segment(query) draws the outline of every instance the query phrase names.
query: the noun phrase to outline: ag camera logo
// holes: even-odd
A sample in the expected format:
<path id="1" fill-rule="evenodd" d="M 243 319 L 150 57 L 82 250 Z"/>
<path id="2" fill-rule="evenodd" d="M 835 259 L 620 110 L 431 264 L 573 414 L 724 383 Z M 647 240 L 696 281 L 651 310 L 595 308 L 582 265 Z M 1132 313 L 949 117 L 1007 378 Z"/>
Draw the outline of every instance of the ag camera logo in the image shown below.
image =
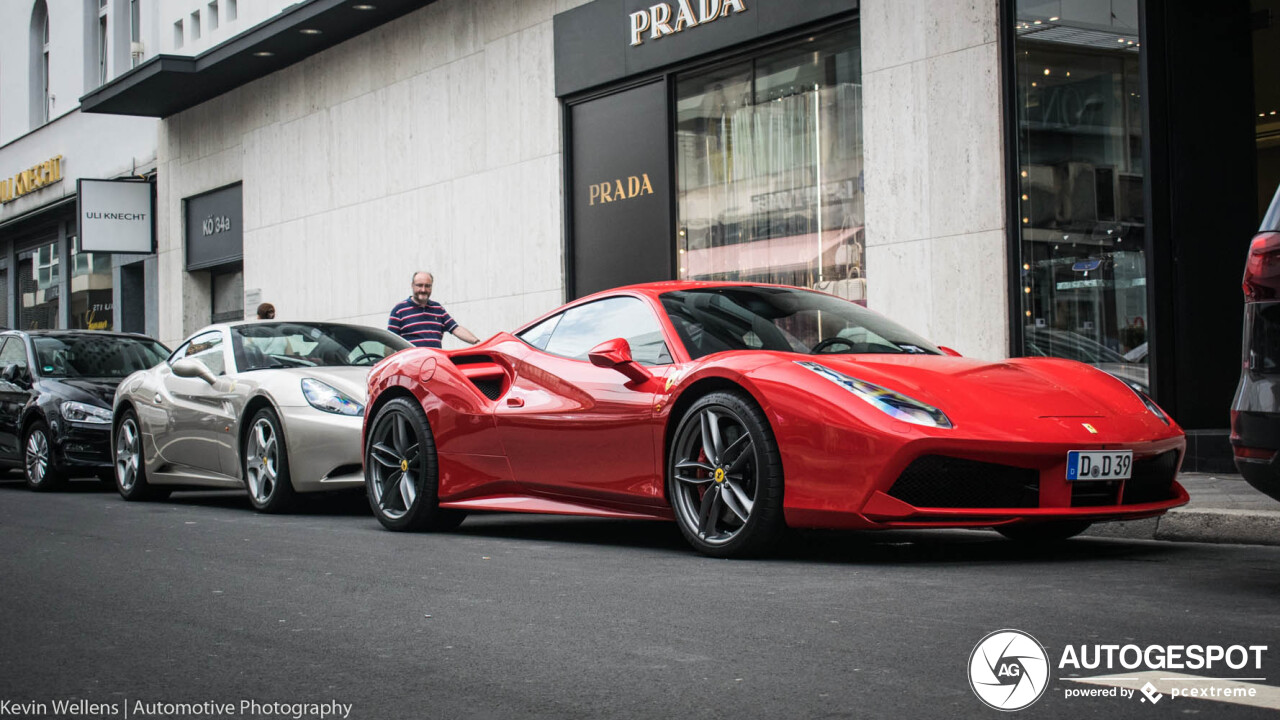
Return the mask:
<path id="1" fill-rule="evenodd" d="M 1007 711 L 1021 710 L 1036 702 L 1047 688 L 1049 677 L 1049 664 L 1047 654 L 1042 645 L 1032 636 L 1019 630 L 1003 629 L 989 634 L 978 643 L 971 654 L 968 666 L 968 675 L 971 688 L 982 702 L 996 710 Z"/>

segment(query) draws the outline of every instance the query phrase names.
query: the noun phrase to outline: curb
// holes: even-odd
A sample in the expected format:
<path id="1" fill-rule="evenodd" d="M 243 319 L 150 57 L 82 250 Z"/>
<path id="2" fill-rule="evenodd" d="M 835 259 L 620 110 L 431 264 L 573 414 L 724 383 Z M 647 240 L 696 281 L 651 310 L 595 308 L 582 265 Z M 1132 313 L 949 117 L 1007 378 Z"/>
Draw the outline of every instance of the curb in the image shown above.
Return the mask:
<path id="1" fill-rule="evenodd" d="M 1085 532 L 1083 536 L 1158 540 L 1180 542 L 1199 542 L 1268 545 L 1280 545 L 1280 511 L 1269 510 L 1213 509 L 1192 509 L 1182 508 L 1172 510 L 1163 516 L 1135 521 L 1098 523 Z"/>

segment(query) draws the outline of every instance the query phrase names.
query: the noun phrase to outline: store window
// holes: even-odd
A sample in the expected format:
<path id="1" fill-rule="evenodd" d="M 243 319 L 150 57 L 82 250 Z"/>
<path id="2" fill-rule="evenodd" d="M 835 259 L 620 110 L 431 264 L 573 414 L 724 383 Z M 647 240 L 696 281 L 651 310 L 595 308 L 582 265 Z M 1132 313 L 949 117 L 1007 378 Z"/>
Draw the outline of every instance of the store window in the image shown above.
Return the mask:
<path id="1" fill-rule="evenodd" d="M 865 298 L 862 105 L 859 30 L 856 25 L 810 38 L 760 57 L 677 77 L 676 143 L 678 276 L 682 279 L 757 281 L 817 288 L 855 301 Z"/>
<path id="2" fill-rule="evenodd" d="M 72 238 L 70 298 L 70 327 L 76 329 L 103 330 L 113 330 L 113 291 L 111 257 L 110 253 L 92 253 L 78 252 Z"/>
<path id="3" fill-rule="evenodd" d="M 1063 357 L 1089 362 L 1148 390 L 1147 325 L 1147 268 L 1142 145 L 1140 59 L 1143 51 L 1138 28 L 1138 0 L 1118 0 L 1100 5 L 1087 0 L 1017 0 L 1015 66 L 1017 110 L 1019 301 L 1023 355 Z"/>
<path id="4" fill-rule="evenodd" d="M 59 326 L 58 320 L 60 304 L 59 289 L 60 272 L 59 263 L 59 247 L 57 242 L 52 242 L 18 254 L 18 289 L 20 305 L 18 309 L 18 329 L 53 329 Z"/>

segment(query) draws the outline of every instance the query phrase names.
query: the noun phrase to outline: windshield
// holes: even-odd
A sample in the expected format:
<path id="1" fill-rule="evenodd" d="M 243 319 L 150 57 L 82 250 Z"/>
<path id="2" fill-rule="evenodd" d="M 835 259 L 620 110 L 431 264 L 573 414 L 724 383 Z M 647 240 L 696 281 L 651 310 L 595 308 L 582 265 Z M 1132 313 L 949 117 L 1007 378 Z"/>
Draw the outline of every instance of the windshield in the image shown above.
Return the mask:
<path id="1" fill-rule="evenodd" d="M 792 288 L 748 286 L 730 286 L 662 293 L 661 302 L 692 359 L 727 350 L 763 350 L 817 354 L 844 353 L 942 354 L 934 345 L 889 320 L 856 304 L 833 296 Z"/>
<path id="2" fill-rule="evenodd" d="M 150 368 L 164 361 L 169 352 L 162 344 L 150 339 L 109 335 L 86 334 L 82 335 L 32 336 L 39 375 L 53 378 L 123 378 L 136 371 Z"/>
<path id="3" fill-rule="evenodd" d="M 231 327 L 233 348 L 240 371 L 294 367 L 371 366 L 397 351 L 412 346 L 400 337 L 384 330 L 368 327 L 322 323 L 263 322 Z"/>

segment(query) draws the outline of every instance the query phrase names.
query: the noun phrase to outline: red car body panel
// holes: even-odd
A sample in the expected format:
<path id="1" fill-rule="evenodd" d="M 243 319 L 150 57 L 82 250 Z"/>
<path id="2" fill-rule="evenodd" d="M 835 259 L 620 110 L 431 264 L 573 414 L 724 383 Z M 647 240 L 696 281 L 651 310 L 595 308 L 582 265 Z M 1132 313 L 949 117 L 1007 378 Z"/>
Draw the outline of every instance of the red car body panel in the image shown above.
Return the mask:
<path id="1" fill-rule="evenodd" d="M 622 288 L 581 299 L 527 324 L 522 330 L 569 307 L 620 294 L 645 300 L 659 322 L 673 363 L 645 368 L 653 378 L 633 381 L 615 369 L 548 354 L 505 332 L 463 350 L 406 349 L 377 365 L 370 376 L 366 430 L 380 403 L 395 395 L 412 395 L 426 412 L 437 448 L 440 506 L 449 508 L 665 519 L 673 517 L 664 492 L 667 443 L 680 417 L 672 412 L 709 387 L 735 386 L 750 394 L 765 413 L 780 450 L 785 481 L 784 508 L 787 525 L 799 527 L 861 528 L 989 526 L 1038 519 L 1119 520 L 1152 516 L 1188 502 L 1186 491 L 1173 479 L 1165 497 L 1128 503 L 1123 483 L 1114 488 L 1113 501 L 1073 506 L 1073 484 L 1065 478 L 1069 450 L 1132 450 L 1135 466 L 1173 450 L 1175 475 L 1185 451 L 1185 435 L 1172 419 L 1166 425 L 1125 383 L 1090 366 L 1067 360 L 1033 358 L 991 362 L 947 355 L 811 354 L 731 350 L 691 360 L 662 308 L 659 295 L 674 290 L 725 286 L 733 283 L 668 282 Z M 1040 481 L 1036 507 L 933 507 L 912 505 L 891 494 L 891 488 L 912 462 L 931 454 L 1025 469 Z M 814 362 L 942 409 L 953 424 L 950 428 L 925 427 L 894 419 L 799 363 Z"/>

